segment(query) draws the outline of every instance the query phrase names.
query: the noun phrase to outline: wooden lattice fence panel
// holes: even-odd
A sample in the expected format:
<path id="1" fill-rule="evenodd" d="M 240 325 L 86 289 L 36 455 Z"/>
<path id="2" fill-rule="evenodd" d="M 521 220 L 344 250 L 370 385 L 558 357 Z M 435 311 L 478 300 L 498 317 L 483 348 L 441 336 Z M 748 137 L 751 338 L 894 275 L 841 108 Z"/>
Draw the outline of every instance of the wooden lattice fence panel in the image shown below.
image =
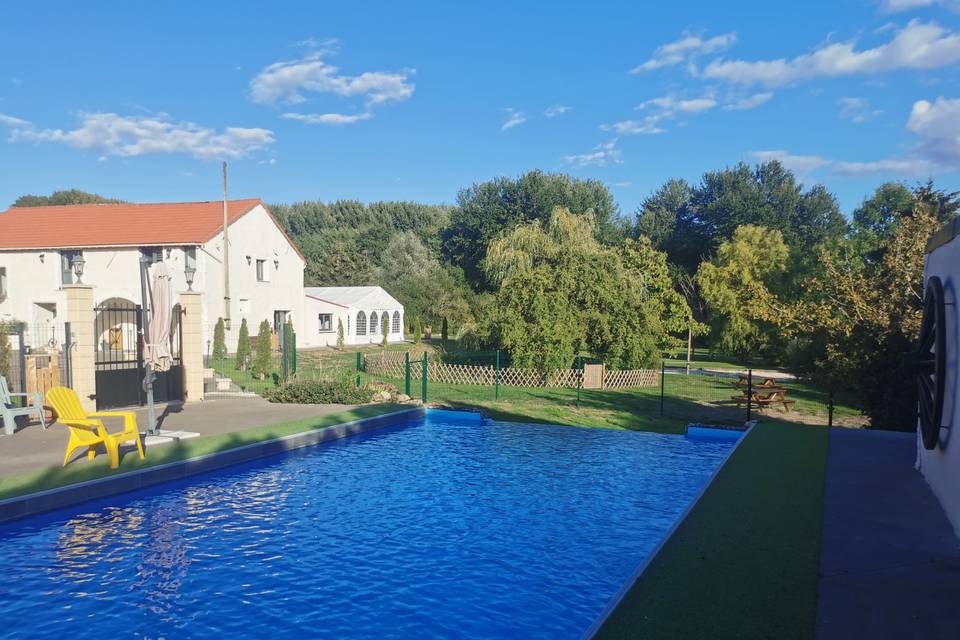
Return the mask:
<path id="1" fill-rule="evenodd" d="M 624 389 L 659 385 L 660 371 L 653 369 L 640 369 L 636 370 L 609 370 L 605 371 L 604 382 L 604 388 L 611 389 Z"/>

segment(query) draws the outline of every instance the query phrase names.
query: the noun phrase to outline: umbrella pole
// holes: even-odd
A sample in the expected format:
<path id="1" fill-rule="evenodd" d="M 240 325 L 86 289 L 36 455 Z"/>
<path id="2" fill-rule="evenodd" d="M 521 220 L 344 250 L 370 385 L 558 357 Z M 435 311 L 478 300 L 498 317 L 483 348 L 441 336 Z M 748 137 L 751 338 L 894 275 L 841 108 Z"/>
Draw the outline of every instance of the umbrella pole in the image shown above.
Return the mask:
<path id="1" fill-rule="evenodd" d="M 143 383 L 143 387 L 145 391 L 147 400 L 147 427 L 148 433 L 152 435 L 156 433 L 156 419 L 153 392 L 153 375 L 152 366 L 148 359 L 145 362 L 145 377 Z M 146 345 L 149 334 L 149 314 L 147 308 L 147 267 L 150 260 L 147 256 L 142 254 L 140 258 L 140 272 L 141 294 L 142 303 L 141 305 L 143 333 L 142 339 Z"/>

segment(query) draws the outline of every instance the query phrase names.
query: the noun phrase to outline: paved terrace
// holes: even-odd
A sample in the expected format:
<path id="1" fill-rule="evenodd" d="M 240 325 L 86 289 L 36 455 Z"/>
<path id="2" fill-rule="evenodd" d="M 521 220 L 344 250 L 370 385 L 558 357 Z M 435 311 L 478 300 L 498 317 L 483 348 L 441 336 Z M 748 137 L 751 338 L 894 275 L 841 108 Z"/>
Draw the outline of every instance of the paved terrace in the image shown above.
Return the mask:
<path id="1" fill-rule="evenodd" d="M 827 464 L 816 630 L 816 640 L 847 640 L 852 638 L 889 639 L 960 639 L 960 615 L 956 609 L 960 598 L 960 548 L 949 521 L 920 473 L 913 466 L 916 455 L 916 435 L 904 433 L 835 429 L 831 431 Z"/>
<path id="2" fill-rule="evenodd" d="M 324 415 L 353 408 L 349 405 L 318 405 L 272 404 L 260 398 L 237 399 L 210 401 L 194 404 L 171 403 L 157 406 L 156 411 L 161 429 L 196 432 L 203 436 L 224 434 L 260 426 Z M 0 436 L 0 476 L 61 466 L 67 441 L 67 429 L 56 423 L 45 430 L 34 421 L 9 436 Z M 141 430 L 146 428 L 146 408 L 135 410 Z M 118 419 L 106 418 L 107 430 L 116 431 L 121 429 Z M 71 465 L 83 465 L 87 460 L 82 450 L 77 452 Z M 121 446 L 121 455 L 128 455 L 133 446 L 131 442 Z"/>

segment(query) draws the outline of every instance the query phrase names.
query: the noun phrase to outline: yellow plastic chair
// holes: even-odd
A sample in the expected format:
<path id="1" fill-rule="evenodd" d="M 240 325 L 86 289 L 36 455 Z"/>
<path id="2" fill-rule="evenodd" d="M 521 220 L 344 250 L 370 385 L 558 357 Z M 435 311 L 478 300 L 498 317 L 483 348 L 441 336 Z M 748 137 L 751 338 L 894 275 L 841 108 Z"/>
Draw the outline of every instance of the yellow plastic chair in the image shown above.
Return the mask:
<path id="1" fill-rule="evenodd" d="M 93 459 L 96 455 L 97 446 L 102 443 L 108 453 L 111 470 L 119 467 L 119 443 L 135 440 L 140 459 L 145 458 L 135 414 L 131 412 L 104 412 L 86 413 L 81 404 L 76 392 L 69 388 L 57 386 L 46 392 L 46 401 L 56 412 L 58 421 L 68 428 L 70 435 L 63 464 L 66 466 L 75 450 L 86 446 L 88 458 Z M 112 434 L 108 433 L 102 419 L 104 417 L 122 417 L 124 421 L 124 431 Z"/>

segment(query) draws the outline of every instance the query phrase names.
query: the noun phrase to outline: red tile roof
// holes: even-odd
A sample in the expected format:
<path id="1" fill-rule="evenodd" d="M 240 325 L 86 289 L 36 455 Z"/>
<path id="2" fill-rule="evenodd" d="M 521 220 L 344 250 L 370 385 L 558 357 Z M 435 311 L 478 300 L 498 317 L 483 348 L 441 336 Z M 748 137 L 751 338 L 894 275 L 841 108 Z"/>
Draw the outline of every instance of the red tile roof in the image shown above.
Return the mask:
<path id="1" fill-rule="evenodd" d="M 37 207 L 13 207 L 0 214 L 0 249 L 45 249 L 126 246 L 176 245 L 199 245 L 208 241 L 221 231 L 223 219 L 222 201 L 134 204 L 92 204 Z M 228 218 L 231 224 L 263 202 L 259 199 L 228 200 Z"/>

